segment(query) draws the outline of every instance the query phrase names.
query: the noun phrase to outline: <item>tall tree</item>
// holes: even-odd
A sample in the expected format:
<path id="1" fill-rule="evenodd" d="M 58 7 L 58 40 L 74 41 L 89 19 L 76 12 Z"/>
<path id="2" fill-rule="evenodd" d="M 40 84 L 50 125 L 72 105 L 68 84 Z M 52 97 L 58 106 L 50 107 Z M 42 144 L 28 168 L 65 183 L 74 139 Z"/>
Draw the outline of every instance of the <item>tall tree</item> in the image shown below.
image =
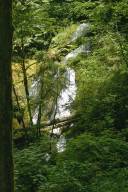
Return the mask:
<path id="1" fill-rule="evenodd" d="M 14 185 L 13 184 L 13 168 L 12 147 L 12 101 L 11 94 L 12 90 L 11 87 L 12 83 L 11 66 L 11 62 L 12 42 L 12 0 L 0 0 L 0 191 L 3 192 L 13 192 Z"/>

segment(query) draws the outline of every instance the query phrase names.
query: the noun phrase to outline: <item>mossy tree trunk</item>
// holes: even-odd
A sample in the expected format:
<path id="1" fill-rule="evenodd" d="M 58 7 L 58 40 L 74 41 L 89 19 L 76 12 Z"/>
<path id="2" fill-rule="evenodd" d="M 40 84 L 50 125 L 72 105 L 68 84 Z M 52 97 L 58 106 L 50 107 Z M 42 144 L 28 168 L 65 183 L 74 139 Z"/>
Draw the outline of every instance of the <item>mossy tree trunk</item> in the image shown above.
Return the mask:
<path id="1" fill-rule="evenodd" d="M 25 125 L 23 114 L 21 110 L 20 104 L 16 90 L 14 84 L 12 86 L 13 93 L 15 97 L 18 109 L 19 114 L 20 112 L 21 118 L 22 127 L 24 130 L 24 134 L 25 132 L 26 141 L 28 138 L 27 129 Z"/>
<path id="2" fill-rule="evenodd" d="M 42 112 L 42 108 L 43 96 L 44 82 L 43 81 L 44 73 L 43 71 L 41 81 L 40 82 L 41 84 L 39 96 L 39 106 L 38 104 L 39 108 L 38 114 L 37 125 L 37 137 L 40 137 L 41 135 L 41 124 Z"/>
<path id="3" fill-rule="evenodd" d="M 12 86 L 11 62 L 12 41 L 12 0 L 0 0 L 0 192 L 12 192 L 14 191 L 13 178 L 13 168 L 12 147 L 12 99 L 11 94 L 12 90 L 11 86 Z"/>
<path id="4" fill-rule="evenodd" d="M 27 104 L 28 114 L 29 115 L 30 127 L 33 127 L 33 123 L 32 116 L 31 107 L 29 94 L 28 81 L 26 69 L 25 62 L 25 52 L 24 48 L 25 50 L 24 43 L 23 31 L 21 30 L 22 37 L 21 40 L 21 58 L 22 62 L 21 60 L 21 65 L 23 76 L 23 80 L 25 92 Z"/>
<path id="5" fill-rule="evenodd" d="M 23 80 L 25 92 L 27 104 L 28 114 L 29 114 L 30 126 L 31 128 L 33 125 L 32 116 L 31 107 L 29 93 L 28 85 L 28 81 L 25 65 L 25 60 L 23 56 L 22 60 L 22 64 L 21 64 L 23 75 Z"/>

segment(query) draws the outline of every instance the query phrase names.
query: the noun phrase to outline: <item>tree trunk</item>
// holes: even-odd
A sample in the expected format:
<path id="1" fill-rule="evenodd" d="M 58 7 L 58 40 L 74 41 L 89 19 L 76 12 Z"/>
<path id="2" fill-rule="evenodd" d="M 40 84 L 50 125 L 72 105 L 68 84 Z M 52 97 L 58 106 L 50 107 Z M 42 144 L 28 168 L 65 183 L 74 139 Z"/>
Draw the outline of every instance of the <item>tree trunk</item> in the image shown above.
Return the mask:
<path id="1" fill-rule="evenodd" d="M 40 94 L 39 97 L 40 95 L 39 104 L 39 109 L 38 113 L 37 126 L 37 137 L 41 136 L 41 129 L 40 131 L 41 127 L 41 123 L 42 111 L 42 107 L 43 93 L 44 81 L 43 83 L 44 71 L 42 74 L 42 78 L 40 82 L 41 84 L 40 90 Z"/>
<path id="2" fill-rule="evenodd" d="M 42 109 L 42 104 L 40 100 L 39 109 L 38 115 L 37 126 L 37 137 L 40 137 L 41 135 L 41 129 L 40 131 L 41 127 L 41 123 Z"/>
<path id="3" fill-rule="evenodd" d="M 21 65 L 23 74 L 23 79 L 25 91 L 27 104 L 28 111 L 30 123 L 31 128 L 33 126 L 32 115 L 30 101 L 29 95 L 28 82 L 26 71 L 25 62 L 25 58 L 24 47 L 23 38 L 21 39 L 22 47 L 22 61 Z"/>
<path id="4" fill-rule="evenodd" d="M 13 168 L 12 147 L 12 100 L 11 93 L 12 89 L 11 88 L 12 84 L 11 63 L 12 40 L 12 1 L 10 0 L 0 0 L 0 192 L 12 192 L 14 191 L 13 178 Z"/>
<path id="5" fill-rule="evenodd" d="M 27 129 L 25 125 L 23 115 L 22 114 L 20 105 L 17 93 L 16 94 L 16 90 L 14 84 L 13 84 L 12 88 L 13 86 L 13 92 L 16 99 L 16 101 L 19 113 L 22 115 L 21 118 L 22 125 L 25 133 L 25 138 L 28 139 Z"/>

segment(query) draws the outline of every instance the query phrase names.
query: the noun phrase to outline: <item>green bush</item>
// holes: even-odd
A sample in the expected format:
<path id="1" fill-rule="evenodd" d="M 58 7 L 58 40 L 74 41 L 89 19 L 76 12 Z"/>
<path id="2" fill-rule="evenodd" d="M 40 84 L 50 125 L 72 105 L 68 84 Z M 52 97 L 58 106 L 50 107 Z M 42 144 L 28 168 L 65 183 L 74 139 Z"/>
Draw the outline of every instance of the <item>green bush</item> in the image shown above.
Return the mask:
<path id="1" fill-rule="evenodd" d="M 49 147 L 50 149 L 50 142 L 49 142 L 47 137 L 43 137 L 41 140 L 34 143 L 24 149 L 15 151 L 15 173 L 16 191 L 19 192 L 35 192 L 41 184 L 46 182 L 47 181 L 48 169 L 49 164 L 52 163 L 54 164 L 54 157 L 52 157 L 56 154 L 56 151 L 54 151 L 54 144 L 53 142 L 53 147 L 54 155 L 53 154 L 49 160 L 48 152 L 50 155 Z"/>

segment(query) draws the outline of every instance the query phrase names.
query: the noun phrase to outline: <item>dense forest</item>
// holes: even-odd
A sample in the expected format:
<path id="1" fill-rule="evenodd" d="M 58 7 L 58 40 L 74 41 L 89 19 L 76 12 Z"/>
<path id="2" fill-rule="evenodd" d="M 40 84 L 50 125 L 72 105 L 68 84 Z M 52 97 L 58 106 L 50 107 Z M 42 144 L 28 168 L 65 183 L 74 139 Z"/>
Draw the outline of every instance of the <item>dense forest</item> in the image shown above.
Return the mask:
<path id="1" fill-rule="evenodd" d="M 128 192 L 128 0 L 122 0 L 36 0 L 0 0 L 0 192 L 113 192 Z"/>

